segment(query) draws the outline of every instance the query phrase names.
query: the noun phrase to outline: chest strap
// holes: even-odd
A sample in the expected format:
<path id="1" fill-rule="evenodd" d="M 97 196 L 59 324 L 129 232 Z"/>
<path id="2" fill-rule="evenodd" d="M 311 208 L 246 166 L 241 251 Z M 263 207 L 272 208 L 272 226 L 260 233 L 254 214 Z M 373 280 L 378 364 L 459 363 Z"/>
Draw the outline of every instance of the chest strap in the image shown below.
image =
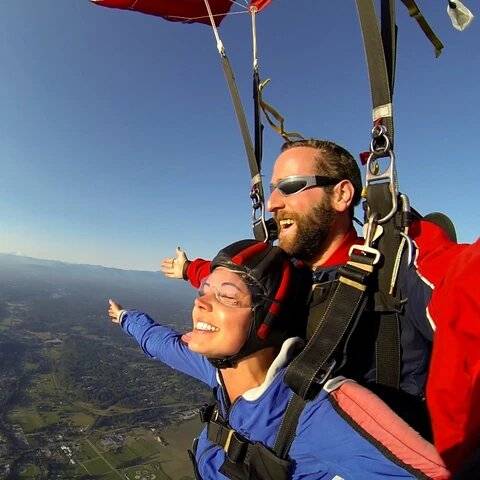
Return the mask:
<path id="1" fill-rule="evenodd" d="M 220 415 L 217 403 L 203 406 L 200 411 L 200 418 L 202 422 L 207 424 L 207 437 L 209 441 L 219 446 L 224 450 L 229 461 L 236 463 L 243 463 L 246 459 L 248 452 L 248 446 L 251 442 L 240 434 L 235 430 L 231 428 L 227 421 Z"/>
<path id="2" fill-rule="evenodd" d="M 291 462 L 280 457 L 260 442 L 253 442 L 246 438 L 230 426 L 226 420 L 220 415 L 217 403 L 201 408 L 200 415 L 202 422 L 207 423 L 207 436 L 208 440 L 222 448 L 225 453 L 226 459 L 219 470 L 223 475 L 232 480 L 290 480 Z"/>

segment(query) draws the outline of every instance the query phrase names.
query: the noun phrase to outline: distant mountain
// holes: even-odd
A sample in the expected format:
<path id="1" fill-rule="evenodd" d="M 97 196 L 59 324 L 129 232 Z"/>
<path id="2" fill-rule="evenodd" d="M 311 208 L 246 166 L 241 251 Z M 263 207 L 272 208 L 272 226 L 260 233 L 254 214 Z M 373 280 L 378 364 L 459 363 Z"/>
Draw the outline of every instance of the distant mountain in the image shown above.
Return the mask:
<path id="1" fill-rule="evenodd" d="M 67 263 L 54 260 L 43 260 L 36 258 L 0 253 L 0 292 L 6 289 L 18 288 L 22 285 L 31 289 L 30 294 L 37 294 L 48 293 L 62 296 L 71 293 L 79 294 L 78 288 L 95 291 L 95 298 L 103 294 L 107 296 L 126 295 L 130 297 L 140 298 L 163 297 L 173 301 L 177 299 L 183 304 L 194 297 L 193 289 L 185 281 L 167 279 L 159 272 L 153 272 L 134 270 L 125 270 L 94 265 L 87 265 Z"/>
<path id="2" fill-rule="evenodd" d="M 189 323 L 190 311 L 195 292 L 185 281 L 167 279 L 159 272 L 125 270 L 92 265 L 73 264 L 57 261 L 45 260 L 10 254 L 0 254 L 0 306 L 2 301 L 27 303 L 33 313 L 49 319 L 56 318 L 63 313 L 75 311 L 75 318 L 81 312 L 97 316 L 99 312 L 106 312 L 108 298 L 113 298 L 127 308 L 136 308 L 150 312 L 153 316 L 164 316 L 166 311 L 173 312 L 181 311 L 185 320 Z"/>

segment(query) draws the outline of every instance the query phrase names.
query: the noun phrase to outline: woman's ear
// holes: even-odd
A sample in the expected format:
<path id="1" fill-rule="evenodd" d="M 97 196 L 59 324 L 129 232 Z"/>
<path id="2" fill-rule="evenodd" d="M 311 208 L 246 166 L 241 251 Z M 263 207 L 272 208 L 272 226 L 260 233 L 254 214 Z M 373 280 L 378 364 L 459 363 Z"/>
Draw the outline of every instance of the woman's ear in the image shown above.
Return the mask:
<path id="1" fill-rule="evenodd" d="M 350 206 L 352 203 L 354 196 L 354 188 L 352 183 L 348 180 L 344 179 L 334 186 L 333 194 L 331 198 L 332 206 L 336 212 L 341 213 L 349 210 Z"/>

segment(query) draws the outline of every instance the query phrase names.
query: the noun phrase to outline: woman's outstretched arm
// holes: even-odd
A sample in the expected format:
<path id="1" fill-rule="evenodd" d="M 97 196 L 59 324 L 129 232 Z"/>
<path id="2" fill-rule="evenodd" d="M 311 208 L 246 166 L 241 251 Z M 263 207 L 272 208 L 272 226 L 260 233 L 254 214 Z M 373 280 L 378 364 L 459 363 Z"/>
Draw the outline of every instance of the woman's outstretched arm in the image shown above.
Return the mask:
<path id="1" fill-rule="evenodd" d="M 217 385 L 216 370 L 205 357 L 189 350 L 188 346 L 181 340 L 182 335 L 170 328 L 156 323 L 150 316 L 143 312 L 135 310 L 126 310 L 118 303 L 110 299 L 108 313 L 112 322 L 119 324 L 126 333 L 135 338 L 146 355 L 162 362 L 177 370 L 187 374 L 213 387 Z"/>

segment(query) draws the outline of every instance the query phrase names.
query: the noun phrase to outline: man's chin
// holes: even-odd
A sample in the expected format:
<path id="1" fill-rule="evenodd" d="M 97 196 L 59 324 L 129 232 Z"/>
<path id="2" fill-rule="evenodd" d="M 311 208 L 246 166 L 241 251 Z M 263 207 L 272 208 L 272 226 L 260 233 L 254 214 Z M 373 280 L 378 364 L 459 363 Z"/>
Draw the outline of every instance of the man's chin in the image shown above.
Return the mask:
<path id="1" fill-rule="evenodd" d="M 295 246 L 297 243 L 297 236 L 295 230 L 294 232 L 295 227 L 291 227 L 287 230 L 281 230 L 278 237 L 278 246 L 284 250 L 287 253 L 291 255 L 293 254 Z"/>

